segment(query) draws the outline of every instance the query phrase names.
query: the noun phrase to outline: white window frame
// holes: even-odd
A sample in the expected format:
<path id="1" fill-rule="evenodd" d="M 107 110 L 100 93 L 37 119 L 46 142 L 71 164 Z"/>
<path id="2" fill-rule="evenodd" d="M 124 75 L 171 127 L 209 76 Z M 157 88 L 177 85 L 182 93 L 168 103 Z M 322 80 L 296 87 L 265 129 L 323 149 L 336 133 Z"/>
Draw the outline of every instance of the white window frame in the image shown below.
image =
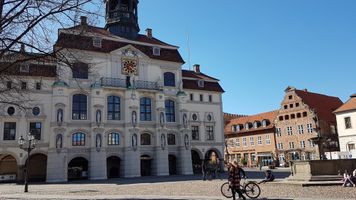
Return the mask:
<path id="1" fill-rule="evenodd" d="M 311 123 L 310 123 L 308 124 L 307 125 L 307 129 L 308 133 L 313 133 L 313 128 Z"/>
<path id="2" fill-rule="evenodd" d="M 287 129 L 287 135 L 293 135 L 293 131 L 291 126 L 288 126 Z"/>
<path id="3" fill-rule="evenodd" d="M 254 137 L 250 137 L 249 140 L 250 138 L 250 145 L 253 146 L 255 145 L 254 141 Z"/>
<path id="4" fill-rule="evenodd" d="M 240 147 L 240 142 L 239 138 L 236 138 L 235 141 L 236 147 Z"/>
<path id="5" fill-rule="evenodd" d="M 265 140 L 266 145 L 270 145 L 271 143 L 270 135 L 268 133 L 266 136 L 266 142 Z"/>
<path id="6" fill-rule="evenodd" d="M 242 143 L 244 147 L 247 147 L 247 141 L 246 137 L 243 137 L 242 139 Z"/>
<path id="7" fill-rule="evenodd" d="M 304 129 L 303 125 L 298 125 L 298 132 L 299 134 L 303 134 L 304 133 Z"/>
<path id="8" fill-rule="evenodd" d="M 289 149 L 295 149 L 294 142 L 289 142 Z"/>
<path id="9" fill-rule="evenodd" d="M 258 136 L 257 138 L 258 142 L 258 145 L 262 145 L 262 136 Z"/>
<path id="10" fill-rule="evenodd" d="M 300 146 L 301 148 L 305 148 L 305 141 L 303 140 L 300 141 Z"/>
<path id="11" fill-rule="evenodd" d="M 153 47 L 153 55 L 156 56 L 160 56 L 161 54 L 161 48 L 157 47 Z"/>
<path id="12" fill-rule="evenodd" d="M 94 37 L 93 40 L 93 46 L 96 47 L 101 48 L 102 46 L 102 39 L 98 37 Z"/>

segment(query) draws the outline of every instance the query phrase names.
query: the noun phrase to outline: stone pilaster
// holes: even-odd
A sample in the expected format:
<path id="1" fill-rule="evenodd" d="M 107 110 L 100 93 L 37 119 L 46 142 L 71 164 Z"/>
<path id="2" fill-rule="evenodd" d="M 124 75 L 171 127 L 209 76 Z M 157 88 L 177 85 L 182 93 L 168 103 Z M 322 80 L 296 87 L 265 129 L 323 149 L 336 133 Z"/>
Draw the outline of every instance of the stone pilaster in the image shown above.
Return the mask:
<path id="1" fill-rule="evenodd" d="M 90 180 L 100 180 L 107 179 L 106 151 L 102 148 L 99 150 L 95 149 L 97 148 L 92 148 L 90 154 L 89 176 Z"/>
<path id="2" fill-rule="evenodd" d="M 125 178 L 132 177 L 139 177 L 141 176 L 140 165 L 140 154 L 138 148 L 136 151 L 131 148 L 127 148 L 125 152 L 124 163 L 124 176 Z"/>
<path id="3" fill-rule="evenodd" d="M 66 182 L 67 180 L 68 172 L 68 168 L 67 151 L 64 149 L 57 151 L 57 149 L 49 149 L 48 153 L 47 162 L 47 178 L 46 182 L 52 183 L 59 182 Z"/>

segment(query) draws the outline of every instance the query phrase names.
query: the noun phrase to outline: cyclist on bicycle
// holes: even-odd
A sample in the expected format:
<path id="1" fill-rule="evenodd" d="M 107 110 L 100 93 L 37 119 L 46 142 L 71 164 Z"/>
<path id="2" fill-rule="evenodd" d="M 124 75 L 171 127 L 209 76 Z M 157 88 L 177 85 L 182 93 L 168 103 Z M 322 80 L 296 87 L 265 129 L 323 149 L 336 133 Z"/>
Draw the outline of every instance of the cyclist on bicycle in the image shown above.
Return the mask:
<path id="1" fill-rule="evenodd" d="M 241 197 L 242 199 L 245 200 L 247 199 L 244 197 L 240 188 L 240 184 L 241 178 L 245 178 L 246 176 L 245 171 L 240 167 L 236 161 L 233 162 L 228 164 L 229 174 L 229 180 L 230 186 L 232 190 L 233 200 L 236 200 L 235 193 L 238 193 L 240 199 Z M 242 173 L 242 177 L 241 175 Z"/>

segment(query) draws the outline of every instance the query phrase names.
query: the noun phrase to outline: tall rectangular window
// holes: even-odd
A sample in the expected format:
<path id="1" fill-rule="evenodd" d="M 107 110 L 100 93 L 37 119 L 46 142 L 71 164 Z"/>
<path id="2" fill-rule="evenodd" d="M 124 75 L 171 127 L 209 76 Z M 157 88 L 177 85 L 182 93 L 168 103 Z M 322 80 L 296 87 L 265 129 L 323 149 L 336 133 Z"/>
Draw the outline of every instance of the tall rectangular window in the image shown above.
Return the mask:
<path id="1" fill-rule="evenodd" d="M 27 88 L 27 82 L 22 81 L 21 84 L 21 88 L 22 90 L 26 90 Z"/>
<path id="2" fill-rule="evenodd" d="M 288 135 L 292 135 L 292 127 L 287 127 L 287 133 Z"/>
<path id="3" fill-rule="evenodd" d="M 4 131 L 3 140 L 15 140 L 16 138 L 16 122 L 5 122 L 4 125 Z"/>
<path id="4" fill-rule="evenodd" d="M 42 127 L 41 122 L 31 122 L 30 125 L 30 133 L 34 136 L 36 140 L 41 140 L 41 129 Z"/>
<path id="5" fill-rule="evenodd" d="M 36 90 L 41 90 L 41 82 L 36 82 L 36 85 L 35 86 Z"/>
<path id="6" fill-rule="evenodd" d="M 203 94 L 200 94 L 199 98 L 200 96 L 200 101 L 203 102 Z"/>
<path id="7" fill-rule="evenodd" d="M 208 140 L 214 140 L 214 127 L 212 126 L 206 126 L 207 141 Z"/>
<path id="8" fill-rule="evenodd" d="M 119 96 L 108 96 L 107 99 L 107 119 L 110 120 L 120 120 L 121 118 L 121 113 L 120 115 L 121 109 L 120 105 L 121 100 Z"/>
<path id="9" fill-rule="evenodd" d="M 212 95 L 209 95 L 209 102 L 212 102 L 213 100 Z"/>
<path id="10" fill-rule="evenodd" d="M 299 134 L 303 134 L 304 132 L 303 125 L 298 125 L 298 132 Z"/>
<path id="11" fill-rule="evenodd" d="M 262 137 L 260 136 L 258 136 L 258 144 L 261 145 L 262 143 Z"/>
<path id="12" fill-rule="evenodd" d="M 171 100 L 166 100 L 165 103 L 165 107 L 166 121 L 169 122 L 175 122 L 175 102 Z"/>
<path id="13" fill-rule="evenodd" d="M 351 118 L 350 117 L 346 117 L 344 118 L 345 122 L 345 129 L 349 129 L 352 128 L 351 122 Z"/>
<path id="14" fill-rule="evenodd" d="M 236 138 L 235 143 L 237 147 L 240 147 L 240 142 L 239 138 Z"/>
<path id="15" fill-rule="evenodd" d="M 282 150 L 283 148 L 283 143 L 277 143 L 277 149 Z"/>
<path id="16" fill-rule="evenodd" d="M 190 101 L 194 101 L 194 94 L 192 92 L 190 95 Z"/>
<path id="17" fill-rule="evenodd" d="M 294 142 L 289 142 L 289 149 L 294 149 Z"/>
<path id="18" fill-rule="evenodd" d="M 75 120 L 86 120 L 87 118 L 87 96 L 82 94 L 75 94 L 74 96 L 73 94 L 72 107 L 72 119 Z"/>
<path id="19" fill-rule="evenodd" d="M 315 145 L 313 141 L 309 140 L 309 147 L 314 147 Z"/>
<path id="20" fill-rule="evenodd" d="M 281 128 L 276 128 L 276 135 L 277 137 L 281 137 Z"/>
<path id="21" fill-rule="evenodd" d="M 199 140 L 199 126 L 193 126 L 191 127 L 192 129 L 192 140 Z"/>
<path id="22" fill-rule="evenodd" d="M 270 134 L 266 135 L 266 145 L 270 145 L 271 144 L 270 135 L 268 135 Z"/>
<path id="23" fill-rule="evenodd" d="M 151 99 L 146 97 L 144 97 L 140 99 L 140 120 L 143 121 L 151 121 Z"/>
<path id="24" fill-rule="evenodd" d="M 305 141 L 301 140 L 303 141 L 300 141 L 300 148 L 305 148 Z"/>
<path id="25" fill-rule="evenodd" d="M 312 124 L 307 124 L 307 129 L 308 133 L 313 133 L 313 129 Z"/>
<path id="26" fill-rule="evenodd" d="M 7 89 L 12 89 L 12 82 L 11 81 L 7 81 L 6 83 L 7 87 Z"/>
<path id="27" fill-rule="evenodd" d="M 250 137 L 250 145 L 253 146 L 254 146 L 254 137 Z"/>
<path id="28" fill-rule="evenodd" d="M 242 137 L 242 142 L 243 146 L 247 147 L 247 140 L 245 136 L 243 139 Z"/>

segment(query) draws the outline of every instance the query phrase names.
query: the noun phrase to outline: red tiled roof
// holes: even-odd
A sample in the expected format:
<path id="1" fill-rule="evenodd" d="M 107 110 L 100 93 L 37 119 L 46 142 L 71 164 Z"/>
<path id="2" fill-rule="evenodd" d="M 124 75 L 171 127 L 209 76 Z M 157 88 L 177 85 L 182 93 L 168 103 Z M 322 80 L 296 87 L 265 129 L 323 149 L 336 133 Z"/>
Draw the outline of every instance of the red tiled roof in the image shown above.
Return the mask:
<path id="1" fill-rule="evenodd" d="M 76 25 L 78 26 L 71 27 L 63 30 L 78 30 L 80 31 L 94 33 L 102 35 L 102 36 L 117 37 L 119 37 L 113 34 L 105 28 L 87 25 Z M 147 37 L 146 35 L 138 34 L 138 37 L 131 41 L 136 41 L 141 42 L 158 45 L 164 45 L 173 47 L 177 47 L 159 40 L 158 39 L 153 37 L 151 38 Z"/>
<path id="2" fill-rule="evenodd" d="M 179 53 L 177 49 L 167 49 L 161 48 L 160 56 L 153 55 L 153 51 L 151 46 L 148 46 L 123 42 L 108 40 L 106 39 L 102 40 L 102 46 L 101 48 L 93 46 L 92 37 L 77 35 L 61 33 L 59 36 L 55 46 L 61 48 L 69 48 L 83 50 L 100 52 L 107 53 L 123 47 L 129 45 L 133 46 L 142 52 L 149 57 L 153 59 L 163 60 L 168 61 L 175 62 L 184 63 L 184 61 Z"/>
<path id="3" fill-rule="evenodd" d="M 199 87 L 198 85 L 198 81 L 196 80 L 191 80 L 183 79 L 183 88 L 185 89 L 202 90 L 208 91 L 221 92 L 225 92 L 222 88 L 218 82 L 212 82 L 204 81 L 204 87 Z"/>
<path id="4" fill-rule="evenodd" d="M 0 71 L 4 71 L 2 73 L 7 75 L 26 76 L 30 76 L 49 77 L 56 77 L 56 66 L 54 65 L 50 65 L 42 64 L 44 65 L 38 64 L 30 64 L 29 67 L 29 72 L 20 72 L 20 64 L 5 63 L 3 62 L 1 63 L 0 64 Z"/>
<path id="5" fill-rule="evenodd" d="M 200 72 L 201 73 L 197 73 L 193 71 L 189 70 L 182 70 L 182 77 L 185 78 L 183 77 L 191 78 L 202 79 L 207 80 L 211 80 L 220 81 L 217 79 L 212 77 Z"/>
<path id="6" fill-rule="evenodd" d="M 356 94 L 350 96 L 352 97 L 344 104 L 336 110 L 335 109 L 334 113 L 344 112 L 345 111 L 356 110 Z"/>
<path id="7" fill-rule="evenodd" d="M 243 133 L 252 132 L 270 129 L 274 127 L 274 123 L 273 123 L 278 113 L 278 111 L 269 111 L 271 112 L 260 113 L 260 114 L 242 117 L 231 119 L 229 123 L 225 126 L 224 131 L 225 135 L 237 133 L 239 134 Z M 260 121 L 262 124 L 262 122 L 264 119 L 269 121 L 269 124 L 265 127 L 262 126 L 262 125 L 257 128 L 252 127 L 247 130 L 245 129 L 244 125 L 247 123 L 252 123 L 252 124 L 256 121 Z M 242 130 L 241 128 L 239 132 L 232 132 L 232 126 L 235 125 L 239 125 L 237 124 L 243 125 Z"/>
<path id="8" fill-rule="evenodd" d="M 333 112 L 334 111 L 344 103 L 337 97 L 329 96 L 321 94 L 315 93 L 310 92 L 302 90 L 295 90 L 296 94 L 301 98 L 302 98 L 303 102 L 308 105 L 311 109 L 314 109 L 318 116 L 318 118 L 324 121 L 329 122 L 336 122 L 336 118 Z"/>

